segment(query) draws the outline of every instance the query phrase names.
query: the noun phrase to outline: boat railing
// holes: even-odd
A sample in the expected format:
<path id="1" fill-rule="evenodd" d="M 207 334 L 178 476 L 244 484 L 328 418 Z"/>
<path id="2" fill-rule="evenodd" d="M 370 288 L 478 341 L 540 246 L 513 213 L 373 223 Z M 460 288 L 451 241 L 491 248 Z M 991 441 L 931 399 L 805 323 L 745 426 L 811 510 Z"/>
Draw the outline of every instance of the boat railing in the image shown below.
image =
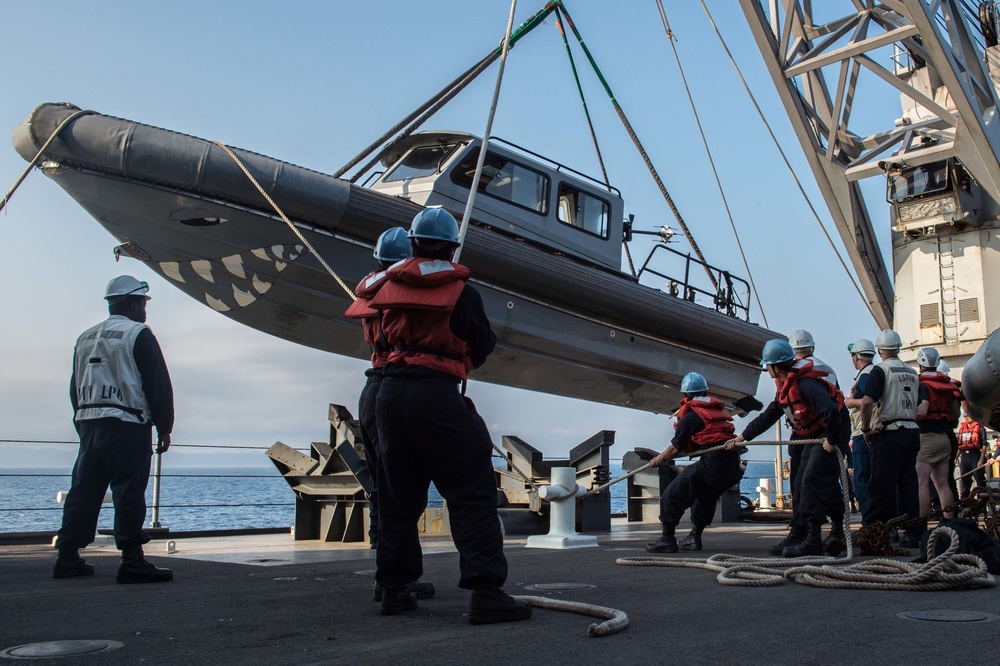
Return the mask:
<path id="1" fill-rule="evenodd" d="M 663 243 L 657 243 L 652 249 L 636 275 L 640 280 L 645 272 L 666 280 L 665 286 L 660 289 L 670 295 L 693 302 L 700 296 L 711 302 L 716 311 L 748 321 L 750 317 L 750 305 L 751 290 L 748 282 L 726 271 L 701 261 L 690 254 L 686 254 L 674 249 Z M 650 266 L 657 254 L 665 253 L 684 260 L 682 274 L 668 274 Z M 719 286 L 718 290 L 698 286 L 692 282 L 692 264 L 706 268 L 714 275 Z M 704 271 L 695 271 L 699 275 L 704 275 Z"/>
<path id="2" fill-rule="evenodd" d="M 164 485 L 161 480 L 179 479 L 273 479 L 279 492 L 284 493 L 284 483 L 281 475 L 275 470 L 266 468 L 248 468 L 246 472 L 234 474 L 213 472 L 211 466 L 194 473 L 187 471 L 197 465 L 179 466 L 183 471 L 164 471 L 161 455 L 154 455 L 150 487 L 152 491 L 147 509 L 149 519 L 148 528 L 154 531 L 168 524 L 183 531 L 191 531 L 176 522 L 177 514 L 189 510 L 213 510 L 285 508 L 292 510 L 295 505 L 294 498 L 287 501 L 256 501 L 253 496 L 228 494 L 207 501 L 183 500 L 178 501 L 164 500 L 161 495 Z M 60 512 L 64 509 L 61 502 L 52 493 L 47 500 L 37 495 L 16 494 L 17 507 L 0 503 L 0 538 L 13 536 L 22 537 L 33 535 L 43 541 L 53 537 L 58 521 L 47 521 L 44 529 L 29 531 L 8 528 L 12 521 L 6 517 L 13 515 Z M 63 472 L 47 471 L 17 471 L 10 468 L 0 472 L 1 483 L 8 487 L 12 479 L 65 479 L 65 484 L 57 490 L 61 493 L 69 489 L 72 474 L 68 471 Z M 270 447 L 263 446 L 191 444 L 173 443 L 170 449 L 234 450 L 266 452 Z M 78 448 L 80 442 L 71 440 L 40 440 L 0 439 L 0 445 L 53 445 Z M 278 527 L 253 527 L 245 525 L 234 530 L 241 533 L 262 532 L 274 532 Z M 199 528 L 194 531 L 203 533 L 235 531 L 228 528 Z M 427 503 L 429 507 L 441 506 L 443 501 L 432 499 Z M 114 508 L 109 502 L 101 505 L 101 512 Z M 37 493 L 50 492 L 49 488 L 36 488 Z M 611 458 L 612 462 L 621 463 L 621 458 Z M 166 486 L 169 493 L 172 484 L 168 481 Z M 295 449 L 307 454 L 309 449 Z M 290 522 L 280 528 L 289 528 Z M 31 470 L 50 468 L 27 468 Z M 242 483 L 240 489 L 247 490 Z"/>

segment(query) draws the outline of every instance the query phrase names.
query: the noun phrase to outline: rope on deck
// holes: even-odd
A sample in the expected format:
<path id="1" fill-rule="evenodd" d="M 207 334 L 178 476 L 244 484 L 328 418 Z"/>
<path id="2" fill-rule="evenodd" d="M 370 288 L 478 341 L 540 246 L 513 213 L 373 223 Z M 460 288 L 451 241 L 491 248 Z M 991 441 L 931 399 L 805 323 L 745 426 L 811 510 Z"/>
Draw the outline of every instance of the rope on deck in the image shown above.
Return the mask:
<path id="1" fill-rule="evenodd" d="M 514 599 L 529 602 L 533 607 L 551 610 L 569 612 L 592 617 L 603 618 L 604 622 L 591 624 L 588 628 L 588 637 L 602 637 L 623 631 L 628 625 L 629 619 L 625 611 L 590 604 L 553 599 L 547 597 L 518 595 Z"/>

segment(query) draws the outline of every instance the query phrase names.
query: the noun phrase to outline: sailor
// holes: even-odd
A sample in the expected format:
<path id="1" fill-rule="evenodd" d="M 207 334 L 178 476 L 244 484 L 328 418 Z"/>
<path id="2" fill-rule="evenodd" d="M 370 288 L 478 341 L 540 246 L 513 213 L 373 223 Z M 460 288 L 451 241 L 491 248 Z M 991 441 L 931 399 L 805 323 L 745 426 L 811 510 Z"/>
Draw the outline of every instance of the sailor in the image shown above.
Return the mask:
<path id="1" fill-rule="evenodd" d="M 821 371 L 828 373 L 826 380 L 832 383 L 839 388 L 839 380 L 833 368 L 823 361 L 818 358 L 814 355 L 815 345 L 814 339 L 810 332 L 805 330 L 800 329 L 793 332 L 789 339 L 797 360 L 808 360 L 812 361 L 814 368 Z"/>
<path id="2" fill-rule="evenodd" d="M 380 466 L 379 470 L 380 508 L 376 581 L 384 588 L 381 613 L 395 614 L 416 608 L 416 597 L 404 587 L 420 577 L 423 566 L 417 523 L 426 506 L 428 487 L 432 481 L 448 505 L 452 537 L 459 553 L 460 587 L 472 590 L 468 619 L 471 625 L 530 619 L 531 605 L 508 596 L 502 589 L 508 570 L 496 500 L 496 481 L 492 461 L 492 441 L 485 423 L 458 387 L 465 384 L 469 371 L 482 365 L 497 343 L 478 292 L 466 283 L 470 275 L 468 268 L 450 261 L 460 241 L 456 218 L 441 208 L 428 208 L 416 215 L 408 232 L 414 256 L 388 269 L 388 281 L 373 298 L 371 306 L 382 313 L 382 333 L 391 350 L 376 403 Z"/>
<path id="3" fill-rule="evenodd" d="M 829 498 L 839 491 L 839 453 L 836 444 L 841 438 L 840 412 L 844 404 L 841 392 L 826 379 L 828 373 L 815 369 L 811 360 L 797 360 L 790 344 L 781 338 L 765 343 L 761 362 L 775 381 L 777 391 L 774 399 L 737 437 L 727 441 L 727 446 L 732 447 L 755 438 L 775 424 L 783 416 L 787 416 L 793 428 L 792 440 L 823 438 L 822 444 L 795 445 L 788 448 L 802 448 L 798 473 L 792 479 L 794 501 L 792 518 L 788 536 L 769 550 L 771 554 L 792 557 L 823 554 L 824 548 L 830 554 L 839 554 L 844 546 L 843 523 L 832 525 L 829 537 L 825 543 L 821 540 L 821 527 L 830 511 Z"/>
<path id="4" fill-rule="evenodd" d="M 54 578 L 67 578 L 92 575 L 95 567 L 80 558 L 78 551 L 94 541 L 103 498 L 110 485 L 115 511 L 114 529 L 115 543 L 123 556 L 116 575 L 117 583 L 145 583 L 171 581 L 172 571 L 154 566 L 144 558 L 142 545 L 150 539 L 142 530 L 146 512 L 145 492 L 148 483 L 153 446 L 152 427 L 157 427 L 156 453 L 164 453 L 169 448 L 174 417 L 172 386 L 159 343 L 145 323 L 148 285 L 125 274 L 109 281 L 104 298 L 108 301 L 109 317 L 80 335 L 75 346 L 70 391 L 75 426 L 80 437 L 80 446 L 63 512 L 63 522 L 54 542 L 59 554 L 54 566 Z"/>
<path id="5" fill-rule="evenodd" d="M 916 415 L 920 438 L 920 448 L 917 458 L 916 467 L 918 480 L 919 514 L 925 530 L 931 503 L 930 485 L 933 481 L 942 509 L 955 505 L 955 499 L 947 479 L 951 456 L 951 443 L 948 437 L 961 410 L 962 395 L 959 383 L 937 370 L 940 360 L 940 353 L 935 348 L 923 348 L 917 354 L 920 388 Z M 945 518 L 955 518 L 955 509 L 944 511 Z"/>
<path id="6" fill-rule="evenodd" d="M 361 437 L 370 476 L 369 509 L 369 536 L 373 550 L 377 545 L 378 508 L 377 473 L 378 463 L 378 435 L 375 411 L 376 399 L 382 379 L 383 368 L 387 363 L 390 349 L 380 337 L 379 332 L 378 312 L 370 307 L 371 300 L 387 280 L 385 270 L 397 262 L 412 256 L 409 239 L 405 228 L 393 227 L 381 234 L 375 246 L 373 256 L 378 261 L 379 269 L 370 273 L 361 280 L 355 291 L 357 298 L 344 314 L 346 318 L 361 319 L 364 338 L 372 351 L 371 359 L 372 367 L 365 371 L 367 380 L 359 399 L 359 420 Z M 433 583 L 416 580 L 405 587 L 419 599 L 434 597 Z M 382 588 L 376 580 L 373 590 L 373 599 L 380 602 L 383 594 Z"/>
<path id="7" fill-rule="evenodd" d="M 867 384 L 868 375 L 874 367 L 873 360 L 876 352 L 874 343 L 867 339 L 862 338 L 848 346 L 852 362 L 857 372 L 849 393 L 845 398 L 845 404 L 849 408 L 851 421 L 851 446 L 855 493 L 857 497 L 860 510 L 864 519 L 869 511 L 868 487 L 871 463 L 868 445 L 862 433 L 860 413 L 863 392 Z"/>
<path id="8" fill-rule="evenodd" d="M 974 480 L 976 485 L 982 487 L 986 486 L 984 470 L 973 471 L 987 463 L 988 442 L 985 428 L 971 419 L 967 412 L 963 412 L 962 418 L 958 431 L 959 469 L 961 475 L 960 482 L 960 499 L 966 499 L 971 492 Z"/>
<path id="9" fill-rule="evenodd" d="M 878 522 L 887 522 L 903 514 L 915 519 L 919 512 L 919 501 L 916 460 L 920 447 L 919 431 L 916 421 L 916 412 L 919 396 L 919 373 L 898 358 L 901 342 L 900 335 L 891 329 L 884 329 L 876 339 L 876 348 L 881 360 L 868 374 L 868 381 L 863 394 L 861 412 L 862 431 L 870 447 L 871 459 L 871 476 L 869 482 L 869 515 L 863 518 L 863 524 L 869 525 Z M 899 542 L 905 547 L 917 547 L 919 540 L 919 527 L 914 523 L 909 526 Z"/>
<path id="10" fill-rule="evenodd" d="M 701 533 L 712 522 L 718 500 L 727 489 L 738 483 L 743 474 L 739 450 L 720 450 L 701 455 L 695 463 L 685 467 L 663 492 L 660 502 L 660 520 L 662 524 L 662 535 L 658 540 L 647 545 L 646 550 L 650 552 L 673 553 L 679 550 L 702 551 Z M 732 417 L 717 398 L 708 395 L 708 384 L 700 373 L 690 372 L 682 380 L 680 390 L 683 395 L 677 415 L 674 437 L 665 450 L 650 461 L 650 466 L 659 467 L 668 461 L 702 447 L 712 447 L 723 444 L 734 436 L 735 430 Z M 684 512 L 690 507 L 693 529 L 678 546 L 674 531 Z"/>

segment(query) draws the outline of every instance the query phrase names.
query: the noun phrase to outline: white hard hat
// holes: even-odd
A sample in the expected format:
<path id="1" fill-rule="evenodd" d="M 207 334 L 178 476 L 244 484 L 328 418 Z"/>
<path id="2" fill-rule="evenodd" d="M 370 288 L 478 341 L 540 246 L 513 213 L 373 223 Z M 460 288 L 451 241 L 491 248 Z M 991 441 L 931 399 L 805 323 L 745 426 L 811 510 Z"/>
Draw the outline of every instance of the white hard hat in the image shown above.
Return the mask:
<path id="1" fill-rule="evenodd" d="M 937 366 L 938 371 L 944 374 L 950 374 L 951 369 L 949 365 L 941 358 Z"/>
<path id="2" fill-rule="evenodd" d="M 848 347 L 849 352 L 854 354 L 875 356 L 876 350 L 874 343 L 867 339 L 862 338 L 851 344 Z"/>
<path id="3" fill-rule="evenodd" d="M 940 353 L 934 348 L 922 348 L 917 355 L 917 361 L 919 365 L 925 368 L 937 368 L 940 362 Z"/>
<path id="4" fill-rule="evenodd" d="M 901 339 L 898 333 L 890 329 L 884 329 L 879 335 L 876 341 L 876 347 L 880 350 L 886 350 L 893 351 L 898 350 L 902 347 Z"/>
<path id="5" fill-rule="evenodd" d="M 151 299 L 147 294 L 149 288 L 147 283 L 128 275 L 122 275 L 111 280 L 107 286 L 104 298 L 108 300 L 121 298 L 127 296 L 144 296 L 146 300 Z"/>
<path id="6" fill-rule="evenodd" d="M 793 349 L 797 350 L 806 348 L 815 347 L 815 343 L 812 335 L 808 331 L 799 329 L 790 336 L 789 341 Z"/>

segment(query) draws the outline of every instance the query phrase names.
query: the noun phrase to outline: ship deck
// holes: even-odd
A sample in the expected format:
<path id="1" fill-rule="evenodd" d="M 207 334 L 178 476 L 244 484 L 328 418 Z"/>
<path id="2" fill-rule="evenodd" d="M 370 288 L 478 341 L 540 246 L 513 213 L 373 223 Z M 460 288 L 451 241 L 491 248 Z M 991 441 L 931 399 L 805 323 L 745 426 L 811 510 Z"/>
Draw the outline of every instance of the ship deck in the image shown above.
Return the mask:
<path id="1" fill-rule="evenodd" d="M 177 552 L 168 555 L 165 539 L 147 545 L 147 558 L 174 571 L 174 582 L 155 585 L 116 585 L 117 552 L 107 538 L 82 552 L 98 569 L 93 577 L 57 581 L 50 576 L 55 551 L 44 545 L 0 546 L 1 650 L 23 644 L 63 640 L 112 640 L 125 644 L 121 648 L 97 654 L 57 658 L 55 664 L 418 664 L 647 663 L 726 664 L 935 663 L 996 664 L 996 635 L 1000 604 L 997 588 L 938 592 L 830 590 L 789 583 L 768 589 L 719 586 L 712 571 L 618 566 L 615 558 L 646 555 L 642 545 L 658 536 L 658 525 L 614 520 L 611 532 L 597 534 L 599 547 L 571 550 L 526 549 L 524 537 L 506 537 L 505 551 L 511 566 L 506 591 L 607 606 L 625 611 L 631 620 L 625 632 L 597 639 L 586 635 L 593 618 L 536 608 L 528 622 L 475 626 L 466 622 L 468 592 L 457 588 L 457 555 L 448 537 L 424 537 L 424 579 L 435 583 L 437 593 L 414 611 L 395 616 L 382 616 L 372 598 L 374 551 L 353 545 L 293 541 L 289 535 L 173 538 Z M 711 527 L 704 536 L 705 550 L 699 557 L 719 552 L 758 557 L 785 532 L 782 524 L 726 523 Z M 901 617 L 901 613 L 920 610 L 960 610 L 993 615 L 984 621 L 920 621 Z M 577 582 L 594 587 L 553 593 L 530 590 L 531 585 Z"/>

